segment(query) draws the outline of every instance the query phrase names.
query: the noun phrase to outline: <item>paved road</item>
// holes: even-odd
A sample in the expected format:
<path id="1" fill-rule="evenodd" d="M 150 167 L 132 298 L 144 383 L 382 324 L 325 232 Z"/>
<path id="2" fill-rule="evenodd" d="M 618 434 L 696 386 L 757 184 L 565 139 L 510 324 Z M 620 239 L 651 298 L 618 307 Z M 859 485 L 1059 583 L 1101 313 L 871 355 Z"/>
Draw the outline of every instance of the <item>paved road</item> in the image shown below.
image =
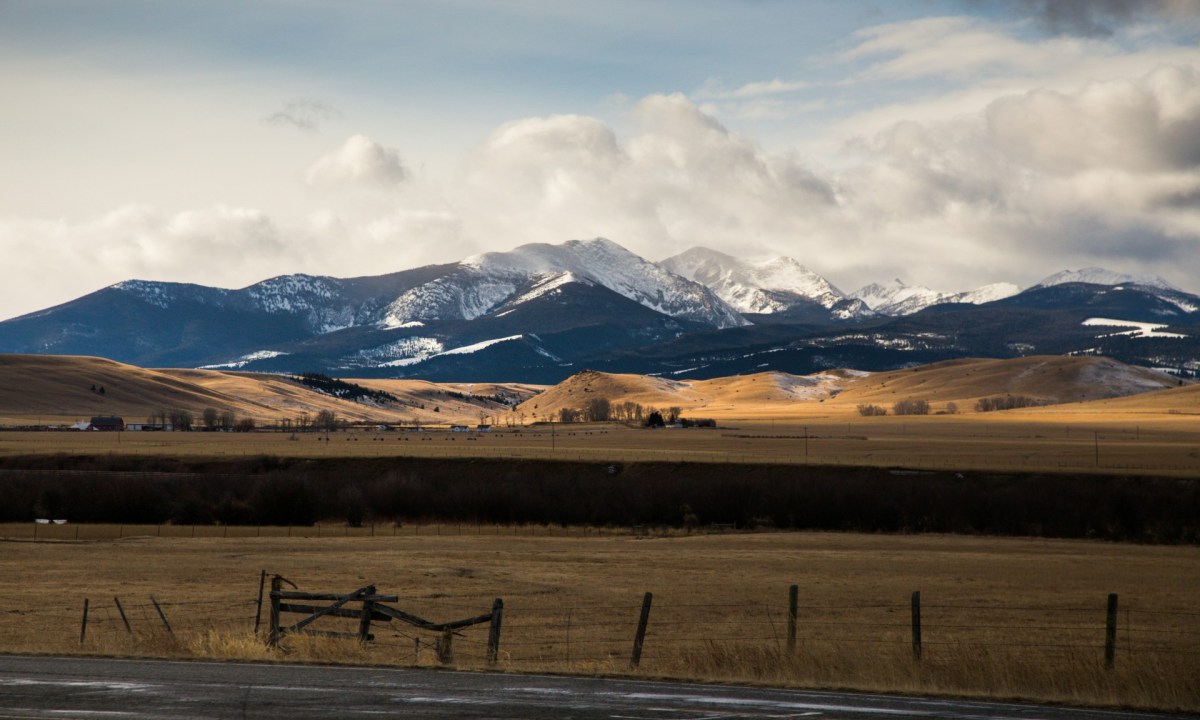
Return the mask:
<path id="1" fill-rule="evenodd" d="M 831 718 L 891 720 L 910 718 L 981 720 L 1145 720 L 1170 716 L 1050 708 L 1043 706 L 916 699 L 887 696 L 759 689 L 674 683 L 398 669 L 328 667 L 269 664 L 209 663 L 44 657 L 0 656 L 0 718 L 111 718 L 276 719 L 388 717 L 401 718 L 496 718 L 604 720 L 719 720 L 729 718 Z"/>

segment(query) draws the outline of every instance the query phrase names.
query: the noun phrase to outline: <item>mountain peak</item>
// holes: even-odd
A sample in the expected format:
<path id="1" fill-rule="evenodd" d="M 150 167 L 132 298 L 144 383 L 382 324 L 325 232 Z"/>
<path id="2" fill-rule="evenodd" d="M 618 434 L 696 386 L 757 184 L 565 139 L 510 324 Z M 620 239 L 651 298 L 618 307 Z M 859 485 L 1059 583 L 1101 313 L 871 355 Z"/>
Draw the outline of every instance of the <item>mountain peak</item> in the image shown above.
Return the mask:
<path id="1" fill-rule="evenodd" d="M 1086 267 L 1079 270 L 1072 270 L 1068 269 L 1054 274 L 1037 283 L 1034 287 L 1049 287 L 1069 283 L 1085 283 L 1110 286 L 1126 284 L 1137 284 L 1167 290 L 1179 291 L 1179 289 L 1160 276 L 1125 274 L 1098 267 Z"/>
<path id="2" fill-rule="evenodd" d="M 720 297 L 740 312 L 768 314 L 783 312 L 801 302 L 814 302 L 828 309 L 832 307 L 845 297 L 840 290 L 793 258 L 782 256 L 758 263 L 751 263 L 708 248 L 695 247 L 660 262 L 660 266 L 674 273 L 708 286 Z"/>

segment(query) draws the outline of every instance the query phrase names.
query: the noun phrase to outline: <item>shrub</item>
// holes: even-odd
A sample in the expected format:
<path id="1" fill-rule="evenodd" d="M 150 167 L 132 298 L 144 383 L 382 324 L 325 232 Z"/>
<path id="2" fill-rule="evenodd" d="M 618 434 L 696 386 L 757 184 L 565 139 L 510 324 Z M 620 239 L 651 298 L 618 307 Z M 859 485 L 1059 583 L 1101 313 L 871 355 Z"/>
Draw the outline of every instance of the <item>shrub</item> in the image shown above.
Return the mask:
<path id="1" fill-rule="evenodd" d="M 887 409 L 873 404 L 860 404 L 856 407 L 860 415 L 865 417 L 882 416 L 887 415 Z"/>

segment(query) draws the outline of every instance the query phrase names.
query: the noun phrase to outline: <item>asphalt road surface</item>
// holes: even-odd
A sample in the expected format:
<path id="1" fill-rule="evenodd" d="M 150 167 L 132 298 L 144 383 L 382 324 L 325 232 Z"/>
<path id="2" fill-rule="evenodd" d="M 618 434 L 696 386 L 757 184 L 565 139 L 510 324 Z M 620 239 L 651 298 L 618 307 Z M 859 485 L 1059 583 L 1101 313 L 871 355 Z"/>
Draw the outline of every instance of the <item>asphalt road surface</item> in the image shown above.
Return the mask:
<path id="1" fill-rule="evenodd" d="M 420 670 L 260 664 L 120 660 L 99 658 L 0 656 L 0 718 L 113 719 L 133 718 L 254 719 L 353 718 L 497 718 L 605 720 L 719 720 L 729 718 L 875 718 L 881 720 L 920 718 L 979 720 L 1146 720 L 1173 716 L 1069 709 L 1031 705 L 906 698 L 891 696 L 782 690 L 641 681 Z"/>

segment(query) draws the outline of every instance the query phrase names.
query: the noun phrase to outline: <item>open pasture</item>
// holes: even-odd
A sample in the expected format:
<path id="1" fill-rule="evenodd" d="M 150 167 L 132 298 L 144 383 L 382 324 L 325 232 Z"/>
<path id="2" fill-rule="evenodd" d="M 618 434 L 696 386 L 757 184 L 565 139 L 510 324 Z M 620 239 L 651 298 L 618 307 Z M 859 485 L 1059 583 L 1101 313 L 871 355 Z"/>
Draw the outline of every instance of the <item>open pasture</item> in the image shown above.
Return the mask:
<path id="1" fill-rule="evenodd" d="M 374 624 L 372 643 L 290 636 L 272 653 L 253 637 L 260 572 L 278 573 L 308 591 L 345 593 L 373 583 L 381 593 L 399 595 L 396 607 L 438 623 L 487 612 L 496 597 L 505 600 L 500 663 L 502 669 L 626 674 L 643 592 L 654 596 L 639 674 L 800 686 L 1005 697 L 1194 711 L 1200 708 L 1200 609 L 1194 591 L 1200 581 L 1200 549 L 1075 541 L 808 533 L 528 536 L 504 531 L 457 534 L 428 532 L 377 537 L 156 537 L 149 533 L 116 540 L 7 542 L 0 564 L 6 582 L 0 592 L 0 647 L 12 652 L 71 652 L 330 661 L 395 665 L 433 665 L 436 636 L 396 622 Z M 487 625 L 465 630 L 454 642 L 455 665 L 482 668 Z M 1105 607 L 1108 593 L 1119 593 L 1120 611 L 1114 666 L 1104 667 Z M 913 661 L 909 603 L 914 590 L 922 596 L 923 644 L 921 661 Z M 799 585 L 797 646 L 787 647 L 788 586 Z M 321 620 L 315 628 L 353 631 L 357 620 Z M 149 598 L 156 597 L 176 634 L 169 637 Z M 80 642 L 83 598 L 91 604 L 87 636 Z M 113 598 L 120 598 L 133 632 L 126 632 Z"/>
<path id="2" fill-rule="evenodd" d="M 226 458 L 261 455 L 288 457 L 477 457 L 576 460 L 603 462 L 665 461 L 739 463 L 783 463 L 977 470 L 1013 470 L 1150 474 L 1192 476 L 1200 475 L 1200 417 L 1190 415 L 1114 413 L 1109 415 L 1046 411 L 1051 409 L 953 416 L 863 418 L 850 416 L 722 421 L 720 428 L 647 429 L 615 423 L 542 424 L 520 428 L 499 428 L 489 433 L 431 430 L 420 432 L 349 431 L 328 433 L 160 433 L 0 432 L 0 458 L 34 454 L 126 454 Z"/>

